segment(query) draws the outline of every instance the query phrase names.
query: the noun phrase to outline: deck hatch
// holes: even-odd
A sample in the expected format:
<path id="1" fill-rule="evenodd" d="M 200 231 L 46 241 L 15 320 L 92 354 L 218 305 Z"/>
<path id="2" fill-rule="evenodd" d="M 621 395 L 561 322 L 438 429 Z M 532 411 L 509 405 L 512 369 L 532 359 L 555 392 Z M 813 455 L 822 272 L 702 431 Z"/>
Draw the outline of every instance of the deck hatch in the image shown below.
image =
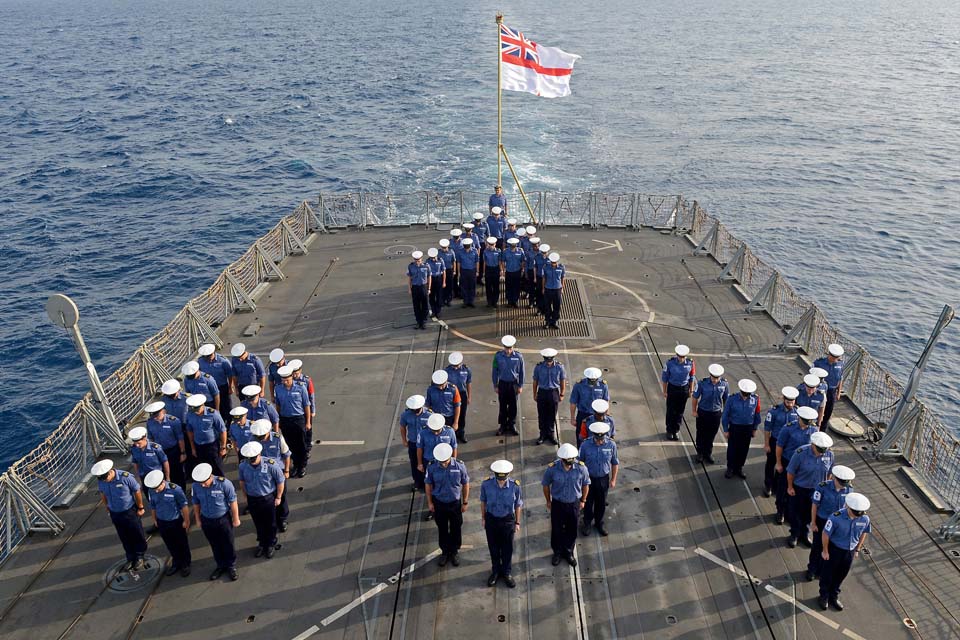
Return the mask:
<path id="1" fill-rule="evenodd" d="M 505 288 L 501 288 L 501 295 L 497 311 L 497 335 L 509 334 L 519 337 L 550 337 L 570 339 L 581 338 L 585 339 L 594 338 L 594 331 L 587 312 L 588 307 L 580 279 L 567 278 L 561 305 L 560 319 L 558 323 L 559 330 L 544 328 L 543 317 L 527 306 L 525 301 L 521 299 L 520 308 L 507 307 Z"/>

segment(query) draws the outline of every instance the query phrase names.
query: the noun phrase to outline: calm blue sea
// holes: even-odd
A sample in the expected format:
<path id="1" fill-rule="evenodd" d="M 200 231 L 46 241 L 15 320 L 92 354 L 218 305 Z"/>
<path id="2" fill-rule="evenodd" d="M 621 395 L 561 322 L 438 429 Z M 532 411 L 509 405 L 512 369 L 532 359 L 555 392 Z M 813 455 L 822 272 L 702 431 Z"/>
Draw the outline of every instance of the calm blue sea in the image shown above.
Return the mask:
<path id="1" fill-rule="evenodd" d="M 0 301 L 0 468 L 35 445 L 58 423 L 87 387 L 67 335 L 49 324 L 42 307 L 50 292 L 67 292 L 80 304 L 84 337 L 104 377 L 295 203 L 327 189 L 406 191 L 435 187 L 488 188 L 494 178 L 496 9 L 532 39 L 582 55 L 573 78 L 573 97 L 554 101 L 505 93 L 505 143 L 530 189 L 596 189 L 680 193 L 699 200 L 790 276 L 794 284 L 821 303 L 837 323 L 905 378 L 944 302 L 957 303 L 960 284 L 960 175 L 960 4 L 953 0 L 891 0 L 785 3 L 758 0 L 486 2 L 278 1 L 0 0 Z M 923 395 L 955 424 L 960 323 L 947 331 L 930 364 Z"/>

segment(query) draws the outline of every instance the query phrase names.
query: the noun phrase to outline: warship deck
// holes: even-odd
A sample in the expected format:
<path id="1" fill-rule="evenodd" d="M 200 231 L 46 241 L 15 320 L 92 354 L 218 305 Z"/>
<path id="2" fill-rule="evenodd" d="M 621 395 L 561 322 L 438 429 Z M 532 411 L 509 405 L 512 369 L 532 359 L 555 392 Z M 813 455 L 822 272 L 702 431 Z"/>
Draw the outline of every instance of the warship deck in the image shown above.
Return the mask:
<path id="1" fill-rule="evenodd" d="M 689 407 L 680 442 L 665 442 L 659 372 L 677 342 L 688 344 L 701 373 L 711 361 L 725 365 L 729 379 L 756 378 L 764 409 L 778 399 L 781 386 L 797 384 L 808 365 L 798 355 L 777 350 L 784 333 L 767 315 L 745 313 L 745 302 L 733 286 L 716 281 L 720 268 L 711 257 L 694 257 L 687 239 L 646 228 L 640 231 L 546 228 L 541 234 L 563 257 L 570 278 L 560 330 L 547 337 L 528 311 L 490 310 L 452 307 L 425 331 L 416 331 L 404 275 L 410 251 L 435 245 L 439 231 L 405 227 L 345 231 L 313 237 L 308 255 L 291 258 L 282 265 L 287 277 L 262 291 L 255 312 L 234 314 L 218 331 L 227 345 L 241 340 L 262 357 L 277 345 L 301 360 L 317 385 L 316 443 L 307 477 L 289 481 L 290 528 L 273 560 L 255 559 L 253 523 L 245 516 L 237 535 L 239 582 L 206 580 L 213 567 L 210 549 L 199 530 L 192 529 L 193 575 L 147 578 L 124 593 L 106 587 L 107 574 L 123 553 L 92 484 L 68 509 L 58 512 L 68 529 L 57 537 L 34 534 L 7 561 L 0 574 L 0 634 L 5 640 L 61 638 L 545 638 L 960 638 L 960 547 L 937 540 L 934 530 L 942 520 L 900 472 L 901 462 L 872 460 L 859 444 L 837 438 L 837 461 L 856 469 L 855 487 L 871 499 L 874 533 L 843 587 L 844 612 L 821 612 L 816 608 L 817 583 L 803 580 L 808 549 L 785 547 L 786 528 L 772 523 L 773 499 L 762 497 L 763 450 L 759 434 L 753 443 L 746 470 L 748 481 L 723 479 L 724 466 L 694 464 Z M 503 332 L 515 334 L 531 368 L 546 345 L 556 347 L 573 381 L 587 365 L 601 367 L 610 386 L 621 457 L 620 483 L 609 495 L 608 538 L 580 537 L 577 545 L 578 567 L 550 566 L 549 521 L 539 483 L 544 466 L 554 458 L 553 446 L 536 446 L 536 406 L 528 387 L 520 398 L 520 437 L 496 437 L 496 398 L 489 380 L 491 357 Z M 470 510 L 465 517 L 461 567 L 436 567 L 437 528 L 423 519 L 424 496 L 412 492 L 405 446 L 399 439 L 398 417 L 405 398 L 428 387 L 431 374 L 453 350 L 463 351 L 475 377 L 468 417 L 469 443 L 459 448 L 474 483 Z M 491 461 L 502 457 L 513 461 L 525 495 L 524 519 L 514 550 L 516 589 L 485 587 L 490 563 L 480 522 L 478 489 Z M 565 404 L 560 411 L 563 441 L 574 439 Z M 164 561 L 168 555 L 158 536 L 150 538 L 149 552 Z M 840 402 L 833 420 L 856 415 L 853 406 Z M 257 335 L 240 337 L 252 323 Z M 235 477 L 235 457 L 227 474 Z"/>

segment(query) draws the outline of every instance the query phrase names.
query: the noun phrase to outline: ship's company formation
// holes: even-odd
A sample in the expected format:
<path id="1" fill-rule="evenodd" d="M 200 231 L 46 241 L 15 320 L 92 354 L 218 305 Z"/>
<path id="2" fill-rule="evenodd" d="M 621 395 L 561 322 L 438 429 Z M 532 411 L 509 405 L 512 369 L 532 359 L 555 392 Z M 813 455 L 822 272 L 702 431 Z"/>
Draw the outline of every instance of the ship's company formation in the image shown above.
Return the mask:
<path id="1" fill-rule="evenodd" d="M 273 558 L 290 516 L 285 489 L 286 480 L 306 476 L 316 412 L 315 389 L 300 360 L 288 359 L 280 348 L 270 352 L 268 366 L 239 343 L 232 346 L 229 360 L 208 343 L 182 369 L 183 378 L 164 381 L 161 399 L 146 405 L 147 426 L 130 429 L 132 470 L 115 469 L 111 460 L 100 460 L 91 469 L 125 551 L 128 571 L 140 570 L 148 543 L 140 520 L 148 512 L 171 556 L 165 575 L 191 574 L 190 528 L 200 527 L 212 549 L 215 565 L 209 579 L 238 578 L 234 530 L 248 514 L 257 530 L 254 557 Z M 688 346 L 678 344 L 661 371 L 662 392 L 666 405 L 665 438 L 677 441 L 689 399 L 695 423 L 696 463 L 712 466 L 715 437 L 720 431 L 726 443 L 726 478 L 746 478 L 743 469 L 751 441 L 762 428 L 766 458 L 763 495 L 775 498 L 774 522 L 789 525 L 787 547 L 810 547 L 805 579 L 819 579 L 819 607 L 841 610 L 840 587 L 871 529 L 868 498 L 853 491 L 854 470 L 834 463 L 831 437 L 823 430 L 842 391 L 843 348 L 832 343 L 797 387 L 783 387 L 779 403 L 764 412 L 754 380 L 740 379 L 733 390 L 720 363 L 709 363 L 706 376 L 699 379 Z M 605 511 L 610 491 L 616 488 L 620 461 L 614 417 L 610 415 L 611 391 L 599 368 L 589 367 L 572 383 L 556 349 L 545 347 L 531 373 L 513 335 L 504 335 L 491 363 L 489 383 L 498 397 L 497 436 L 519 436 L 516 404 L 529 381 L 539 414 L 536 443 L 556 446 L 556 458 L 542 471 L 543 504 L 550 513 L 552 564 L 577 562 L 574 551 L 577 536 L 606 535 Z M 467 415 L 474 383 L 473 370 L 461 352 L 452 352 L 445 368 L 435 371 L 425 392 L 407 398 L 399 420 L 399 435 L 408 450 L 412 489 L 426 494 L 425 519 L 437 523 L 441 566 L 459 566 L 463 520 L 473 494 L 476 498 L 492 561 L 487 586 L 515 587 L 512 564 L 514 537 L 520 529 L 525 497 L 511 461 L 495 460 L 477 495 L 460 451 L 467 446 Z M 564 272 L 558 256 L 536 238 L 536 228 L 518 228 L 513 219 L 501 220 L 507 204 L 499 189 L 490 201 L 490 213 L 441 240 L 426 262 L 416 253 L 408 272 L 419 327 L 431 311 L 436 317 L 458 291 L 471 307 L 476 284 L 486 281 L 488 306 L 499 304 L 501 280 L 505 281 L 507 305 L 519 305 L 522 296 L 544 313 L 546 327 L 556 327 Z M 566 401 L 576 444 L 561 441 L 558 417 Z M 237 455 L 236 481 L 227 477 L 224 464 L 230 450 Z"/>

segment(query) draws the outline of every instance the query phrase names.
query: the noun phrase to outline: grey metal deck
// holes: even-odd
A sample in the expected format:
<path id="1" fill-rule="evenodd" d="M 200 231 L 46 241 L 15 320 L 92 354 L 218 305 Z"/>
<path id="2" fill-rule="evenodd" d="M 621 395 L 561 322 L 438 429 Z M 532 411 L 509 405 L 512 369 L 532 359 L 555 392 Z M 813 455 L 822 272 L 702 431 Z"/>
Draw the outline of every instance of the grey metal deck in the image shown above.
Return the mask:
<path id="1" fill-rule="evenodd" d="M 422 229 L 369 229 L 315 237 L 308 254 L 284 262 L 285 279 L 264 290 L 255 312 L 232 315 L 218 333 L 231 344 L 252 321 L 264 325 L 257 336 L 242 340 L 260 355 L 279 345 L 304 361 L 317 386 L 318 418 L 309 476 L 290 482 L 291 525 L 274 560 L 255 559 L 253 525 L 247 517 L 238 532 L 239 582 L 208 582 L 212 556 L 200 531 L 191 531 L 195 570 L 190 578 L 162 578 L 124 595 L 104 589 L 103 574 L 122 555 L 118 540 L 91 487 L 62 515 L 68 527 L 58 538 L 35 534 L 10 557 L 0 573 L 0 635 L 4 638 L 350 638 L 772 638 L 960 638 L 960 545 L 939 542 L 933 533 L 942 519 L 903 478 L 896 461 L 873 461 L 850 442 L 838 442 L 837 460 L 857 470 L 856 487 L 871 498 L 875 533 L 844 587 L 845 612 L 814 612 L 817 584 L 803 581 L 807 550 L 785 548 L 786 528 L 772 524 L 773 500 L 762 497 L 762 448 L 757 438 L 747 466 L 748 481 L 723 479 L 723 467 L 692 464 L 692 419 L 678 443 L 664 442 L 658 370 L 677 342 L 689 344 L 701 369 L 714 360 L 726 366 L 729 378 L 757 378 L 765 407 L 784 384 L 796 384 L 809 364 L 776 349 L 784 334 L 769 317 L 744 313 L 744 301 L 731 285 L 716 282 L 719 267 L 711 257 L 692 257 L 688 240 L 652 230 L 579 230 L 556 227 L 541 233 L 559 252 L 583 291 L 594 338 L 517 337 L 531 367 L 542 347 L 555 345 L 573 378 L 587 366 L 601 366 L 610 385 L 621 450 L 621 481 L 609 496 L 609 538 L 580 538 L 577 569 L 549 565 L 549 521 L 538 482 L 545 464 L 554 458 L 550 447 L 534 445 L 537 409 L 528 391 L 521 397 L 521 438 L 494 437 L 496 404 L 489 380 L 490 358 L 498 340 L 496 315 L 483 308 L 450 310 L 440 324 L 415 332 L 403 273 L 410 249 L 432 246 L 440 234 Z M 462 350 L 476 377 L 468 417 L 470 442 L 459 449 L 477 487 L 491 461 L 502 456 L 515 462 L 525 492 L 525 516 L 515 551 L 516 590 L 486 588 L 488 561 L 475 492 L 466 519 L 462 566 L 439 569 L 430 558 L 436 547 L 436 527 L 422 521 L 423 497 L 411 493 L 406 454 L 396 423 L 403 399 L 427 387 L 430 375 L 451 350 Z M 165 559 L 163 543 L 154 536 L 149 551 Z M 852 415 L 853 407 L 841 403 L 835 416 Z M 619 241 L 622 251 L 594 240 Z M 572 427 L 564 425 L 564 440 L 573 440 Z"/>

